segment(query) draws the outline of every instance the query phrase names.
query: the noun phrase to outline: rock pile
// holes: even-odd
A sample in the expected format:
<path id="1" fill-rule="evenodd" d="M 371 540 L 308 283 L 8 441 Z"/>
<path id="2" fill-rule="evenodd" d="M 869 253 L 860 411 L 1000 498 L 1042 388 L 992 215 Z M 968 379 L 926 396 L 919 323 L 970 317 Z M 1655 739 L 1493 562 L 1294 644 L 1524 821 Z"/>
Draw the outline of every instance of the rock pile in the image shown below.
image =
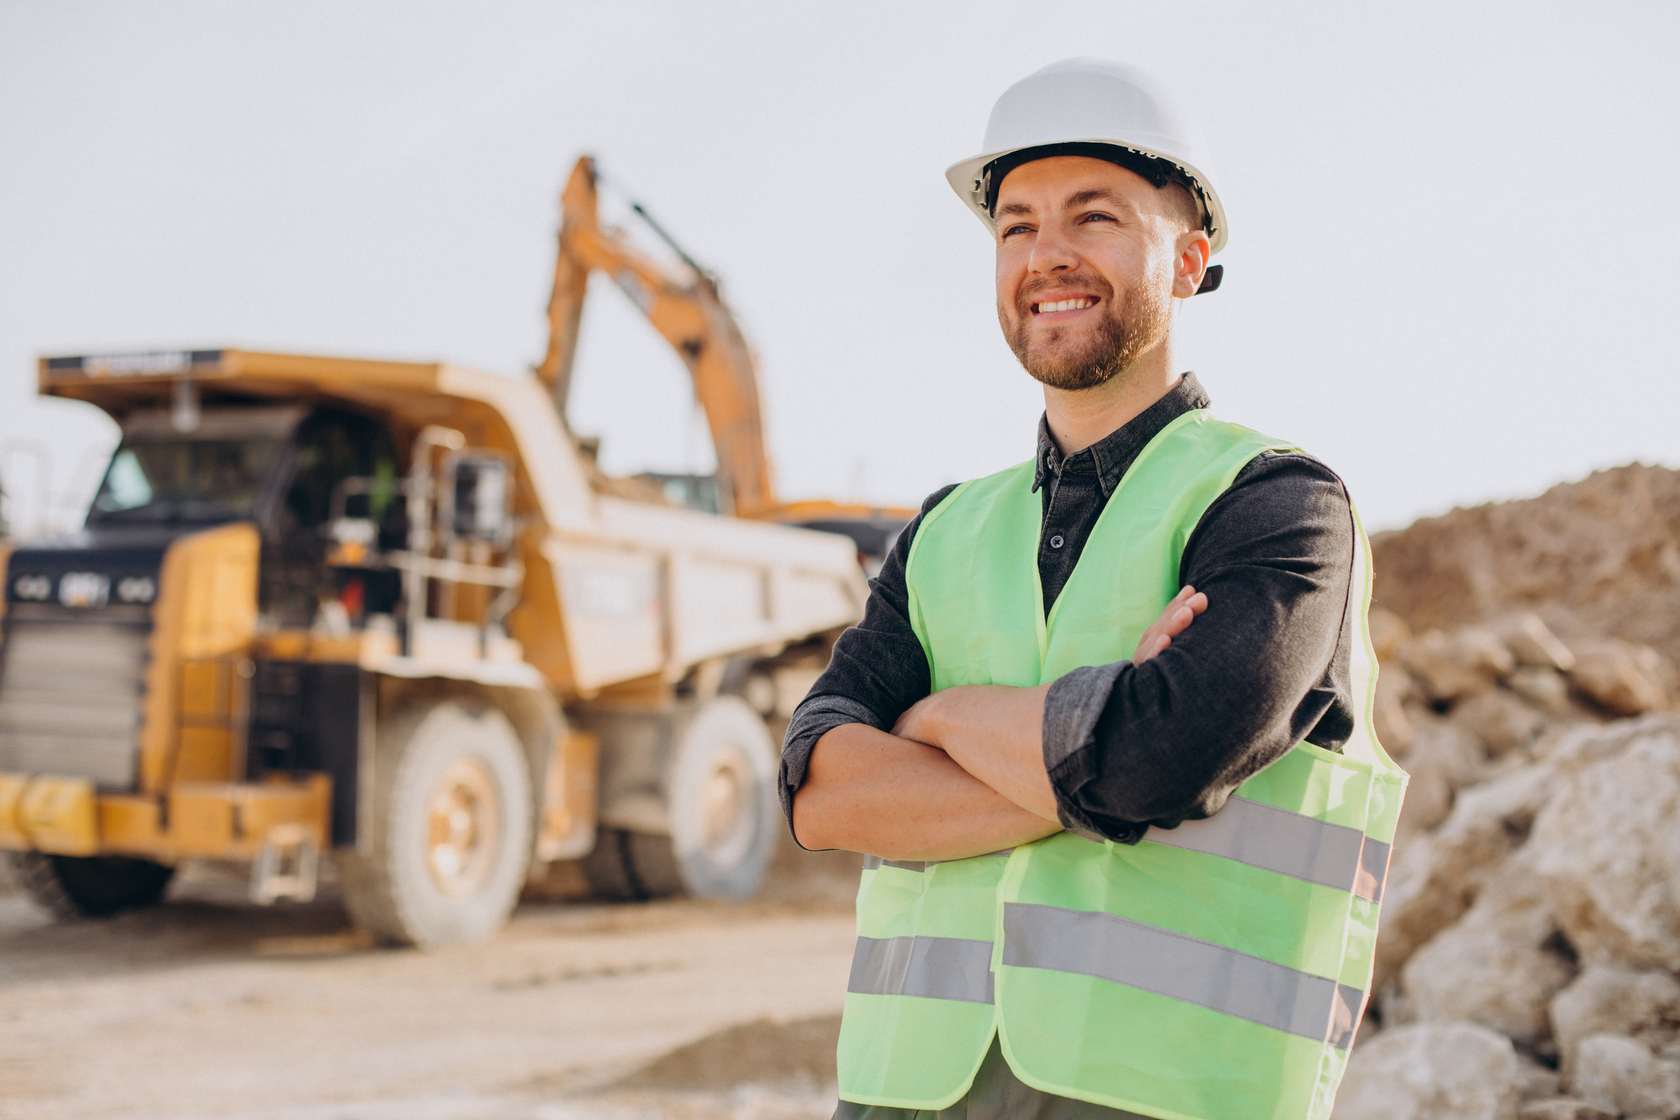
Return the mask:
<path id="1" fill-rule="evenodd" d="M 1569 643 L 1609 634 L 1651 646 L 1680 661 L 1680 471 L 1635 464 L 1596 473 L 1583 480 L 1556 486 L 1537 498 L 1460 509 L 1373 537 L 1377 604 L 1402 616 L 1416 630 L 1445 629 L 1530 610 Z"/>
<path id="2" fill-rule="evenodd" d="M 1336 1120 L 1673 1120 L 1680 1115 L 1680 751 L 1679 676 L 1668 657 L 1647 645 L 1606 638 L 1559 639 L 1535 613 L 1517 613 L 1450 630 L 1433 628 L 1415 634 L 1401 616 L 1374 610 L 1371 628 L 1381 664 L 1377 713 L 1379 735 L 1412 777 L 1387 884 L 1372 1001 L 1335 1110 Z"/>

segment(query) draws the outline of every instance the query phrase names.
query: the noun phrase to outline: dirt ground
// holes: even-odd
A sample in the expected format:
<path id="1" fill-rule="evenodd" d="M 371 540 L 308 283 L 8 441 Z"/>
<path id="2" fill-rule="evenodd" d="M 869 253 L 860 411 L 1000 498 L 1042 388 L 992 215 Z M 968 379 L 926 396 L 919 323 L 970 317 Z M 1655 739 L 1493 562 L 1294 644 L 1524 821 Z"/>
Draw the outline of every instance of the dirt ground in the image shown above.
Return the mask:
<path id="1" fill-rule="evenodd" d="M 627 1120 L 644 1117 L 774 1120 L 826 1117 L 833 1110 L 833 1046 L 852 948 L 852 859 L 784 855 L 762 898 L 744 906 L 681 900 L 613 906 L 581 902 L 525 903 L 502 934 L 485 943 L 429 953 L 372 947 L 350 929 L 329 881 L 316 902 L 259 908 L 243 901 L 243 882 L 216 867 L 195 867 L 179 878 L 163 906 L 102 921 L 54 926 L 22 897 L 0 886 L 0 1118 L 38 1120 L 117 1116 L 162 1120 Z"/>

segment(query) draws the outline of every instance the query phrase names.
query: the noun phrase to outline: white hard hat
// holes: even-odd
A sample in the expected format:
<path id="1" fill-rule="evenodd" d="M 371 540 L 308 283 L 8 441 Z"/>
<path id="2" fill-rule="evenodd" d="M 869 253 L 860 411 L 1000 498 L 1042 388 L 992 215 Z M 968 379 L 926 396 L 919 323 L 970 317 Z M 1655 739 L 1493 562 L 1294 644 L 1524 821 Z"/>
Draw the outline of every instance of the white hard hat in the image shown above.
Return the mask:
<path id="1" fill-rule="evenodd" d="M 1173 109 L 1155 82 L 1135 68 L 1100 58 L 1071 58 L 1048 65 L 1009 87 L 993 106 L 984 137 L 983 153 L 955 164 L 946 171 L 947 181 L 990 231 L 996 233 L 990 207 L 1003 174 L 1027 160 L 1005 160 L 1018 152 L 1037 159 L 1030 150 L 1061 145 L 1099 145 L 1131 154 L 1131 158 L 1114 160 L 1151 178 L 1151 167 L 1161 169 L 1154 175 L 1157 186 L 1176 168 L 1201 206 L 1212 252 L 1217 253 L 1227 242 L 1227 218 L 1207 171 L 1206 151 L 1191 121 Z M 987 174 L 992 165 L 1003 158 L 1000 175 Z M 1097 154 L 1076 149 L 1069 154 Z"/>

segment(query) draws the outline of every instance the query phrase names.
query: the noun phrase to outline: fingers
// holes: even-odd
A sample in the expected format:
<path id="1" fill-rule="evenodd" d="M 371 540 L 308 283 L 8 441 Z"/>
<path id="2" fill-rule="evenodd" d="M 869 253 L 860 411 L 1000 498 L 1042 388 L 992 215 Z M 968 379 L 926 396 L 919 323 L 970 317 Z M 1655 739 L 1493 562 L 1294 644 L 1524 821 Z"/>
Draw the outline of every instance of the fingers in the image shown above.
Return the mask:
<path id="1" fill-rule="evenodd" d="M 1208 601 L 1206 595 L 1187 587 L 1168 606 L 1156 625 L 1169 635 L 1176 636 L 1188 628 L 1192 621 L 1206 610 Z"/>
<path id="2" fill-rule="evenodd" d="M 1187 629 L 1193 620 L 1207 609 L 1207 595 L 1197 592 L 1191 594 L 1177 602 L 1177 607 L 1170 605 L 1159 622 L 1166 633 L 1175 636 Z"/>
<path id="3" fill-rule="evenodd" d="M 1132 661 L 1139 663 L 1149 660 L 1170 646 L 1172 639 L 1187 630 L 1195 618 L 1207 610 L 1208 598 L 1205 593 L 1197 592 L 1193 586 L 1186 585 L 1169 601 L 1162 614 L 1145 632 Z"/>
<path id="4" fill-rule="evenodd" d="M 1191 612 L 1192 616 L 1201 614 L 1206 610 L 1208 603 L 1208 598 L 1206 594 L 1195 590 L 1194 586 L 1186 585 L 1169 603 L 1163 614 L 1177 614 L 1180 610 L 1187 609 Z"/>

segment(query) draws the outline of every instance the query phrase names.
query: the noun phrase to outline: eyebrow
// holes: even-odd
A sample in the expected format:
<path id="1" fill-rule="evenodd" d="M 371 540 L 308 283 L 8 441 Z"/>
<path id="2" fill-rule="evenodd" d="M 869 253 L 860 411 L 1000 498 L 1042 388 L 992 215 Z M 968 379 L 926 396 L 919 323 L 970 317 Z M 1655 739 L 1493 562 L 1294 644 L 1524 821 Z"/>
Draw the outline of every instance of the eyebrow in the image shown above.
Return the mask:
<path id="1" fill-rule="evenodd" d="M 1097 188 L 1077 191 L 1067 196 L 1063 203 L 1063 209 L 1074 209 L 1096 201 L 1104 201 L 1119 207 L 1130 207 L 1128 201 L 1119 194 L 1104 188 Z M 1026 216 L 1034 213 L 1033 208 L 1025 203 L 1014 202 L 998 206 L 995 216 Z"/>
<path id="2" fill-rule="evenodd" d="M 1128 206 L 1127 200 L 1120 195 L 1110 190 L 1102 188 L 1079 191 L 1068 196 L 1063 203 L 1064 208 L 1069 209 L 1080 207 L 1095 201 L 1105 201 L 1121 207 Z"/>

